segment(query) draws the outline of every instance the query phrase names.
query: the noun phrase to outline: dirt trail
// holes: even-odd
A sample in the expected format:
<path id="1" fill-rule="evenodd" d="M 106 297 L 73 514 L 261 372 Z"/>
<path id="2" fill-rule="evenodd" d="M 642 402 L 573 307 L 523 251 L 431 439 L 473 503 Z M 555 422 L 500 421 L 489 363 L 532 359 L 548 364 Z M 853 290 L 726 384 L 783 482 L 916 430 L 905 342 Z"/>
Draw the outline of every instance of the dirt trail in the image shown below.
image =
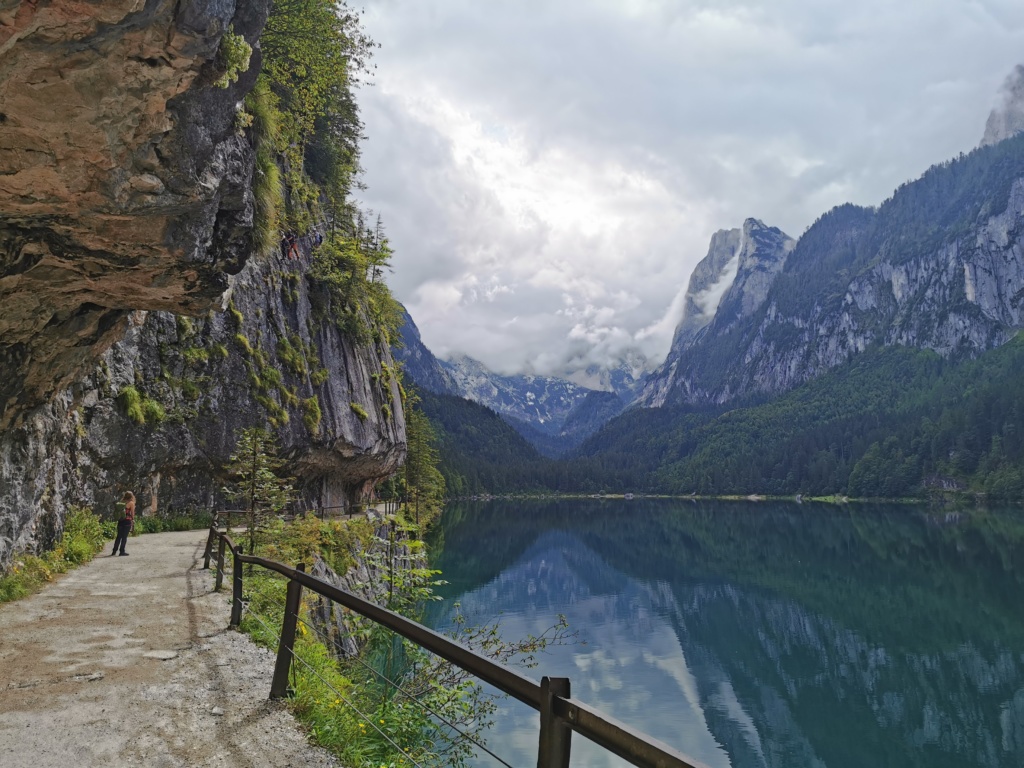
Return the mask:
<path id="1" fill-rule="evenodd" d="M 207 766 L 339 766 L 332 756 L 310 745 L 284 705 L 267 701 L 274 655 L 226 628 L 229 617 L 229 591 L 212 594 L 212 571 L 201 570 L 206 531 L 144 535 L 128 541 L 129 557 L 108 557 L 110 543 L 95 561 L 66 575 L 36 596 L 0 607 L 0 766 L 7 768 L 78 768 L 138 765 L 168 768 Z"/>

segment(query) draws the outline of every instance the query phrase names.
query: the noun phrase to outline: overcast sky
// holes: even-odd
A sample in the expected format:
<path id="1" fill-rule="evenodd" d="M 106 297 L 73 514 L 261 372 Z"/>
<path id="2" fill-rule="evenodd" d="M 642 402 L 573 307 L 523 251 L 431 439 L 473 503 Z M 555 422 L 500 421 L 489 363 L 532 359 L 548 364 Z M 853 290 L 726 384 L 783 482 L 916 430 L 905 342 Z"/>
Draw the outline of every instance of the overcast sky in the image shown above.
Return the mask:
<path id="1" fill-rule="evenodd" d="M 778 0 L 772 2 L 621 0 L 372 0 L 366 7 L 364 26 L 377 43 L 375 84 L 359 92 L 365 128 L 363 204 L 382 214 L 395 253 L 390 283 L 419 326 L 426 344 L 439 356 L 466 353 L 502 372 L 568 373 L 639 347 L 656 364 L 663 359 L 677 320 L 678 297 L 715 230 L 735 228 L 752 216 L 797 237 L 822 213 L 842 202 L 874 205 L 931 165 L 977 145 L 1003 80 L 1024 57 L 1024 3 L 1019 0 Z"/>

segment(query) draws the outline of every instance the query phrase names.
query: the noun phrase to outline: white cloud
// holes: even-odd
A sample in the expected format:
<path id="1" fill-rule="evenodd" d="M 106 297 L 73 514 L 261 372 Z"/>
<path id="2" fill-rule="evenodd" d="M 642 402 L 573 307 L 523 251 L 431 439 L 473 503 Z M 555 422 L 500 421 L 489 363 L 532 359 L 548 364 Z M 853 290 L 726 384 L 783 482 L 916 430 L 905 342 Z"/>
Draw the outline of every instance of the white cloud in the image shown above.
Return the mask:
<path id="1" fill-rule="evenodd" d="M 502 371 L 568 372 L 638 346 L 649 355 L 664 355 L 682 308 L 680 293 L 715 229 L 737 227 L 750 215 L 797 236 L 822 212 L 841 202 L 876 203 L 929 166 L 976 145 L 1002 80 L 1024 53 L 1024 5 L 1015 0 L 891 2 L 887 0 L 778 0 L 774 2 L 707 0 L 524 0 L 514 3 L 379 1 L 365 15 L 368 32 L 383 45 L 377 55 L 378 83 L 360 94 L 367 136 L 365 204 L 382 213 L 395 253 L 392 283 L 435 353 L 465 352 Z"/>

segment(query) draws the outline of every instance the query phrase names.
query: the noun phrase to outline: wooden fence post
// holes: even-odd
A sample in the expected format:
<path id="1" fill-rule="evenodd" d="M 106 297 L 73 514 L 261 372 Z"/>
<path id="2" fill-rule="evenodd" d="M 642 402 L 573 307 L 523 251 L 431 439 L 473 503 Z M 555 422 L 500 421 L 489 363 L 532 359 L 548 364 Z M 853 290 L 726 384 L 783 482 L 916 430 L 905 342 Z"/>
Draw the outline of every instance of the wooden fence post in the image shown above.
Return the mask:
<path id="1" fill-rule="evenodd" d="M 219 542 L 217 560 L 217 567 L 215 581 L 214 591 L 220 591 L 222 587 L 226 546 L 224 538 L 220 538 Z"/>
<path id="2" fill-rule="evenodd" d="M 204 562 L 203 569 L 205 570 L 209 569 L 213 550 L 213 544 L 216 537 L 216 530 L 215 525 L 211 525 L 204 553 Z"/>
<path id="3" fill-rule="evenodd" d="M 273 676 L 270 699 L 279 699 L 288 695 L 288 680 L 292 657 L 296 631 L 297 619 L 300 607 L 302 585 L 298 581 L 290 580 L 287 587 L 285 607 L 278 652 Z M 297 571 L 305 572 L 305 565 L 300 563 L 296 567 Z"/>
<path id="4" fill-rule="evenodd" d="M 570 759 L 571 737 L 571 728 L 558 720 L 553 711 L 553 700 L 555 696 L 566 698 L 570 697 L 570 682 L 568 678 L 551 678 L 544 676 L 541 681 L 540 734 L 537 767 L 542 768 L 568 768 Z"/>
<path id="5" fill-rule="evenodd" d="M 231 618 L 229 628 L 237 629 L 240 624 L 242 616 L 243 574 L 243 564 L 239 556 L 239 552 L 236 548 L 232 550 L 233 560 L 233 585 L 232 608 Z"/>

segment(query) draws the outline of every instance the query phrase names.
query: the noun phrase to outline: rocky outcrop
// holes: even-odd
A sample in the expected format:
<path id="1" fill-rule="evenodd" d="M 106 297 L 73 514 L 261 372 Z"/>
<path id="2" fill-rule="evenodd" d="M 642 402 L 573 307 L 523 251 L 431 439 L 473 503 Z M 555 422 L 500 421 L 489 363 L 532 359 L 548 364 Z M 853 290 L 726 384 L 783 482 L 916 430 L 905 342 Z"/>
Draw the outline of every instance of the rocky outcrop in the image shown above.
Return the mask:
<path id="1" fill-rule="evenodd" d="M 760 309 L 776 276 L 783 267 L 796 242 L 777 228 L 767 226 L 759 220 L 748 218 L 741 228 L 717 231 L 712 237 L 708 253 L 692 273 L 685 296 L 683 317 L 675 332 L 670 351 L 664 364 L 649 377 L 636 401 L 641 405 L 655 407 L 665 404 L 676 385 L 677 372 L 695 342 L 707 333 L 724 334 Z"/>
<path id="2" fill-rule="evenodd" d="M 459 396 L 460 393 L 451 375 L 423 342 L 418 328 L 407 310 L 403 309 L 402 325 L 399 330 L 399 343 L 393 347 L 393 355 L 400 363 L 407 378 L 411 379 L 413 383 L 431 392 L 438 394 Z"/>
<path id="3" fill-rule="evenodd" d="M 135 491 L 142 514 L 179 514 L 216 508 L 223 503 L 223 470 L 241 428 L 270 424 L 307 503 L 332 507 L 362 501 L 376 480 L 395 472 L 405 457 L 404 419 L 393 361 L 387 345 L 338 329 L 325 291 L 307 276 L 309 253 L 297 261 L 250 262 L 231 283 L 228 311 L 191 318 L 162 312 L 132 313 L 126 337 L 109 350 L 95 369 L 46 405 L 33 410 L 0 437 L 0 566 L 18 549 L 48 546 L 59 532 L 66 508 L 73 504 L 91 505 L 98 512 L 108 511 L 126 488 Z"/>
<path id="4" fill-rule="evenodd" d="M 86 3 L 63 0 L 43 3 L 0 1 L 0 307 L 0 409 L 0 429 L 5 429 L 65 387 L 128 330 L 128 313 L 140 309 L 200 314 L 217 305 L 228 286 L 228 275 L 239 272 L 247 255 L 251 205 L 249 187 L 252 165 L 250 148 L 235 130 L 236 108 L 258 71 L 258 49 L 248 72 L 228 89 L 215 88 L 220 40 L 229 27 L 253 44 L 266 19 L 270 0 L 240 3 L 205 0 L 102 0 Z"/>
<path id="5" fill-rule="evenodd" d="M 362 546 L 356 545 L 350 553 L 353 564 L 344 574 L 337 573 L 322 557 L 316 557 L 310 572 L 312 576 L 377 605 L 387 606 L 389 602 L 389 590 L 393 584 L 400 590 L 403 579 L 390 580 L 389 570 L 422 569 L 427 567 L 425 549 L 419 548 L 414 551 L 409 544 L 409 534 L 397 528 L 393 519 L 380 519 L 371 515 L 372 537 Z M 372 628 L 371 621 L 311 591 L 307 596 L 313 627 L 322 640 L 330 640 L 329 647 L 338 659 L 355 657 L 369 640 L 369 632 Z"/>
<path id="6" fill-rule="evenodd" d="M 991 111 L 980 146 L 986 146 L 997 143 L 1024 131 L 1024 65 L 1018 65 L 1008 77 L 1003 86 L 1001 93 L 1001 102 Z"/>

